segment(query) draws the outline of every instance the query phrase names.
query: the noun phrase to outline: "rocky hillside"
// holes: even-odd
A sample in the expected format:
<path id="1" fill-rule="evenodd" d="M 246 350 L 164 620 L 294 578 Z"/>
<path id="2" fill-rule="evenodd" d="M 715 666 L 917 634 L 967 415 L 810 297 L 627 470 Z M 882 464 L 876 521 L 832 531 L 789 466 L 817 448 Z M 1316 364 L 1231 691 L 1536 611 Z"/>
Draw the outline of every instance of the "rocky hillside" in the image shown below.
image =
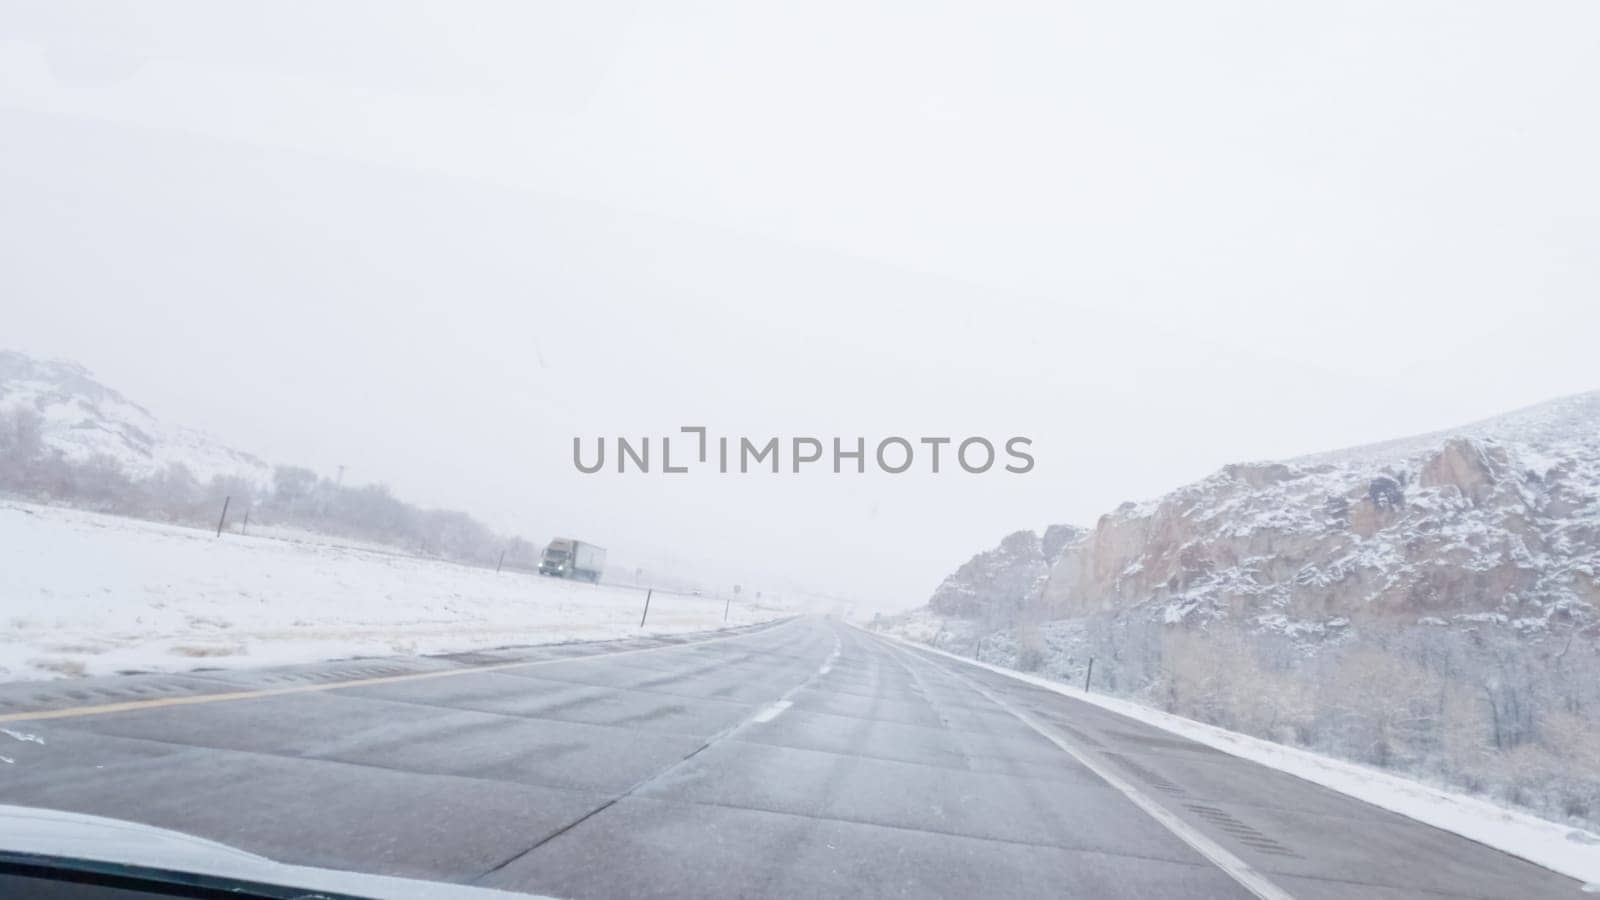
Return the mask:
<path id="1" fill-rule="evenodd" d="M 0 421 L 10 426 L 9 430 L 37 431 L 36 437 L 46 452 L 59 454 L 69 464 L 83 464 L 98 458 L 110 461 L 132 479 L 156 477 L 174 463 L 182 463 L 196 480 L 206 483 L 216 476 L 235 477 L 263 487 L 271 483 L 272 467 L 255 456 L 228 447 L 203 432 L 161 422 L 147 410 L 97 381 L 87 369 L 67 361 L 39 360 L 17 352 L 0 350 Z"/>
<path id="2" fill-rule="evenodd" d="M 1072 531 L 1058 553 L 1047 553 L 1030 532 L 1016 533 L 953 573 L 924 608 L 878 622 L 876 626 L 944 649 L 1081 683 L 1092 669 L 1094 687 L 1213 724 L 1444 782 L 1549 816 L 1591 826 L 1600 824 L 1600 396 L 1600 392 L 1561 399 L 1446 432 L 1285 461 L 1236 464 L 1151 502 L 1122 505 L 1086 532 Z"/>
<path id="3" fill-rule="evenodd" d="M 1166 623 L 1198 624 L 1219 618 L 1312 638 L 1363 620 L 1423 623 L 1497 621 L 1528 632 L 1570 625 L 1593 627 L 1600 600 L 1600 396 L 1599 392 L 1546 403 L 1452 432 L 1282 462 L 1233 465 L 1150 503 L 1124 506 L 1105 516 L 1083 539 L 1069 546 L 1052 567 L 1042 600 L 1046 618 L 1073 618 L 1114 611 L 1137 611 Z"/>
<path id="4" fill-rule="evenodd" d="M 998 547 L 978 553 L 944 580 L 935 591 L 928 604 L 930 610 L 940 615 L 970 618 L 999 614 L 1003 617 L 1012 616 L 1040 597 L 1051 567 L 1065 547 L 1083 536 L 1084 530 L 1072 525 L 1051 525 L 1042 536 L 1030 530 L 1019 531 L 1004 538 Z"/>

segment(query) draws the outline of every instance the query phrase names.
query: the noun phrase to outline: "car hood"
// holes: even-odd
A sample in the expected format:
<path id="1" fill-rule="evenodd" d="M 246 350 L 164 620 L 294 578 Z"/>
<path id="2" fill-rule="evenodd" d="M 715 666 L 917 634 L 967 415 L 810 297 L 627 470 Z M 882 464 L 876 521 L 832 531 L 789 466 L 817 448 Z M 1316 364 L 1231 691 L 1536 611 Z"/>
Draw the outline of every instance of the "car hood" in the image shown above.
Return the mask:
<path id="1" fill-rule="evenodd" d="M 305 889 L 393 900 L 454 900 L 497 900 L 526 899 L 529 895 L 469 886 L 285 864 L 219 843 L 179 832 L 127 821 L 61 811 L 0 804 L 0 852 L 62 858 L 176 871 Z"/>

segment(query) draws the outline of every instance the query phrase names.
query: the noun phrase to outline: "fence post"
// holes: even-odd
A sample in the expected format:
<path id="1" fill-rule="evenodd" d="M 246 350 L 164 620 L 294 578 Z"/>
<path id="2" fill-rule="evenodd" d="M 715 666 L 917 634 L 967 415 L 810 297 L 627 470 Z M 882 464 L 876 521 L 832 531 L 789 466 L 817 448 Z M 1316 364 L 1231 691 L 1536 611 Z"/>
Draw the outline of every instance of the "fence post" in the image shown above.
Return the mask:
<path id="1" fill-rule="evenodd" d="M 224 525 L 229 503 L 231 500 L 231 496 L 225 496 L 225 500 L 217 528 L 216 536 L 220 538 Z"/>
<path id="2" fill-rule="evenodd" d="M 1090 680 L 1092 676 L 1094 661 L 1094 657 L 1090 657 L 1085 677 L 1084 688 L 1085 693 L 1088 693 L 1090 689 Z"/>
<path id="3" fill-rule="evenodd" d="M 724 623 L 726 623 L 728 619 L 729 613 L 731 606 L 731 596 L 726 600 L 725 604 Z"/>
<path id="4" fill-rule="evenodd" d="M 643 611 L 641 618 L 640 627 L 643 627 L 648 615 L 650 600 L 653 593 L 653 589 L 648 589 Z"/>
<path id="5" fill-rule="evenodd" d="M 250 512 L 250 511 L 247 507 L 241 527 L 241 535 L 247 534 Z"/>
<path id="6" fill-rule="evenodd" d="M 496 572 L 499 573 L 501 570 L 506 553 L 507 552 L 503 549 L 499 557 L 496 568 Z"/>

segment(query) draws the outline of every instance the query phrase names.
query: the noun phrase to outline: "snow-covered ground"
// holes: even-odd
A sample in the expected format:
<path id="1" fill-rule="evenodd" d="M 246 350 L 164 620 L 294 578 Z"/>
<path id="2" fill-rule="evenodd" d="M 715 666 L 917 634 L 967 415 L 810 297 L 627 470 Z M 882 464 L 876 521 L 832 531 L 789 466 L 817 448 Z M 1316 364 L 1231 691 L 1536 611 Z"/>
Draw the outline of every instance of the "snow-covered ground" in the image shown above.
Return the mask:
<path id="1" fill-rule="evenodd" d="M 1443 830 L 1449 831 L 1585 882 L 1590 891 L 1600 890 L 1600 836 L 1382 771 L 1183 718 L 1124 699 L 1084 691 L 1073 686 L 964 657 L 883 632 L 873 632 L 906 645 L 986 669 L 1093 704 L 1244 759 L 1248 759 Z"/>
<path id="2" fill-rule="evenodd" d="M 723 600 L 658 593 L 651 600 L 647 627 L 638 627 L 645 594 L 635 589 L 572 582 L 401 556 L 374 549 L 317 542 L 302 532 L 290 538 L 225 534 L 53 507 L 0 500 L 0 680 L 20 680 L 132 670 L 178 671 L 203 667 L 240 667 L 358 656 L 446 652 L 488 647 L 703 630 L 723 627 Z M 746 624 L 787 615 L 785 608 L 735 601 L 727 624 Z"/>

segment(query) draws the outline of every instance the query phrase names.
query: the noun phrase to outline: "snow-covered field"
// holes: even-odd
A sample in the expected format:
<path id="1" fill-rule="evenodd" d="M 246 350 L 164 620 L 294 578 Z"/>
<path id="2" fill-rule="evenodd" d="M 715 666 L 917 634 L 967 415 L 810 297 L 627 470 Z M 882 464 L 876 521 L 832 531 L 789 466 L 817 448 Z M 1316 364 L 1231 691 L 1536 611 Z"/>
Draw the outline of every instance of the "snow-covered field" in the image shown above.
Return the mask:
<path id="1" fill-rule="evenodd" d="M 1124 699 L 1088 692 L 1059 682 L 966 658 L 888 633 L 874 632 L 884 637 L 1090 703 L 1225 752 L 1273 768 L 1424 823 L 1460 835 L 1585 882 L 1589 891 L 1600 891 L 1600 836 L 1376 769 L 1197 722 Z"/>
<path id="2" fill-rule="evenodd" d="M 134 670 L 178 671 L 203 667 L 240 667 L 358 656 L 446 652 L 488 647 L 703 630 L 723 627 L 723 600 L 659 593 L 652 597 L 647 627 L 638 627 L 645 593 L 634 589 L 570 582 L 521 573 L 504 573 L 308 539 L 225 534 L 53 507 L 0 500 L 0 680 L 22 680 Z M 746 624 L 786 615 L 787 609 L 735 601 L 727 624 Z"/>

